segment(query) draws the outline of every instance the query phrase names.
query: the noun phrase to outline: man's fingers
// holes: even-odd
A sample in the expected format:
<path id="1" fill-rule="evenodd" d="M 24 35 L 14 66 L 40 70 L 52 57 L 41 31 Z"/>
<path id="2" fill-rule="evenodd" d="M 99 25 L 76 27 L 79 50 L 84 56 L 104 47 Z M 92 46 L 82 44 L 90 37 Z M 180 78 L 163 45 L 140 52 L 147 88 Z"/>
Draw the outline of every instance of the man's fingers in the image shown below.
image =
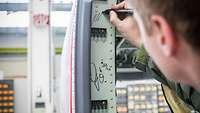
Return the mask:
<path id="1" fill-rule="evenodd" d="M 125 1 L 121 2 L 122 3 L 112 5 L 112 9 L 122 9 L 127 7 L 127 5 Z"/>
<path id="2" fill-rule="evenodd" d="M 116 13 L 114 11 L 110 11 L 110 21 L 113 25 L 117 27 L 119 25 L 121 21 L 118 17 Z"/>

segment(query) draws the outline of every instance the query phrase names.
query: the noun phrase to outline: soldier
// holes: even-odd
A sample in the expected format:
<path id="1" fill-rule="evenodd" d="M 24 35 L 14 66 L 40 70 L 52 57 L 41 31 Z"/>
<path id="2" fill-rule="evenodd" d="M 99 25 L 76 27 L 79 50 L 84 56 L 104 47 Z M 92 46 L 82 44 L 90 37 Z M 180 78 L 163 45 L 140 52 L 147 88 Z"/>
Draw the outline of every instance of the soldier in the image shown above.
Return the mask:
<path id="1" fill-rule="evenodd" d="M 127 8 L 128 4 L 134 8 L 134 17 L 129 16 L 122 20 L 119 19 L 117 14 L 113 11 L 110 12 L 110 21 L 121 33 L 126 39 L 139 48 L 137 54 L 134 59 L 135 65 L 140 69 L 144 71 L 149 72 L 159 81 L 163 84 L 162 86 L 164 94 L 172 111 L 176 113 L 187 113 L 193 110 L 196 112 L 200 112 L 200 15 L 199 17 L 200 11 L 200 0 L 130 0 L 129 4 L 125 1 L 111 7 L 115 9 Z"/>

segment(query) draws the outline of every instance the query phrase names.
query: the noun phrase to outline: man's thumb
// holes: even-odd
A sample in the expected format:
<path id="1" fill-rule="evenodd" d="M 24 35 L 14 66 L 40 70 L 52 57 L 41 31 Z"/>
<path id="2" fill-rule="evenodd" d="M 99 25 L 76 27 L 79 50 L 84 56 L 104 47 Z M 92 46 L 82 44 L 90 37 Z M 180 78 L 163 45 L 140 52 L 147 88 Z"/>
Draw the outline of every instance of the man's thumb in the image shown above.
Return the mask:
<path id="1" fill-rule="evenodd" d="M 110 21 L 113 25 L 117 27 L 121 21 L 118 17 L 116 13 L 114 11 L 110 11 Z"/>

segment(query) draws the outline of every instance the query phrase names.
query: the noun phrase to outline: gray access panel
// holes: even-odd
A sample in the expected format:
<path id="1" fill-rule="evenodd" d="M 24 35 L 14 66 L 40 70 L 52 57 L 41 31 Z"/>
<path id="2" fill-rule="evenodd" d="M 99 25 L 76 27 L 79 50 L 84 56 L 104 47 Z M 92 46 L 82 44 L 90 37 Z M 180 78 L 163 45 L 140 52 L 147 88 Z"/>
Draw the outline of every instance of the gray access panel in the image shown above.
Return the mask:
<path id="1" fill-rule="evenodd" d="M 116 113 L 116 106 L 115 79 L 115 75 L 116 71 L 115 66 L 115 27 L 113 27 L 109 21 L 109 17 L 102 14 L 101 12 L 105 10 L 106 9 L 111 8 L 111 5 L 117 2 L 114 0 L 96 0 L 92 2 L 91 33 L 91 85 L 91 109 L 92 113 Z"/>

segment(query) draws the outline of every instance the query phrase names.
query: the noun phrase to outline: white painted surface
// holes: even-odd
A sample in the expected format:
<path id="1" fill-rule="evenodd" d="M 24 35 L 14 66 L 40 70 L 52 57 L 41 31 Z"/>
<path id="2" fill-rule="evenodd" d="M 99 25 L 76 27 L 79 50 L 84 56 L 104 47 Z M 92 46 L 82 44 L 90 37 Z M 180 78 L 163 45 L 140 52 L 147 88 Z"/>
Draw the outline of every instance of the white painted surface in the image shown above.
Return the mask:
<path id="1" fill-rule="evenodd" d="M 27 79 L 23 78 L 19 78 L 21 79 L 15 79 L 14 82 L 15 92 L 16 90 L 15 96 L 16 100 L 15 101 L 15 106 L 16 104 L 15 109 L 15 113 L 28 113 L 28 108 L 27 110 L 28 106 L 28 94 L 27 89 L 28 91 L 27 87 L 28 89 L 27 84 Z"/>
<path id="2" fill-rule="evenodd" d="M 28 27 L 29 25 L 29 13 L 24 11 L 16 12 L 8 14 L 4 11 L 0 11 L 0 27 Z M 52 12 L 51 13 L 51 25 L 55 27 L 66 27 L 68 24 L 70 17 L 69 19 L 70 13 L 71 12 L 63 11 L 54 11 Z"/>
<path id="3" fill-rule="evenodd" d="M 10 76 L 8 77 L 15 76 L 25 76 L 27 73 L 27 62 L 22 60 L 23 61 L 4 61 L 0 60 L 0 70 L 4 71 L 4 75 L 7 77 Z"/>
<path id="4" fill-rule="evenodd" d="M 1 69 L 0 71 L 0 79 L 3 79 L 4 75 L 4 73 Z"/>
<path id="5" fill-rule="evenodd" d="M 26 48 L 27 46 L 27 42 L 26 44 L 27 40 L 27 37 L 2 37 L 1 35 L 0 40 L 0 48 Z"/>
<path id="6" fill-rule="evenodd" d="M 30 6 L 29 13 L 30 11 L 29 26 L 30 24 L 28 35 L 28 79 L 29 89 L 28 93 L 30 99 L 29 103 L 30 105 L 29 112 L 27 113 L 53 113 L 53 101 L 52 96 L 53 98 L 52 90 L 53 86 L 51 85 L 53 84 L 52 79 L 53 70 L 54 71 L 52 67 L 53 63 L 51 58 L 52 58 L 54 54 L 53 53 L 51 31 L 49 23 L 46 21 L 50 21 L 49 16 L 50 18 L 50 5 L 49 0 L 32 0 L 30 4 Z M 37 15 L 42 15 L 46 16 L 45 20 L 44 20 L 40 17 L 37 19 L 34 18 L 34 16 L 39 16 Z M 38 107 L 34 106 L 38 103 L 44 103 L 45 107 Z"/>

